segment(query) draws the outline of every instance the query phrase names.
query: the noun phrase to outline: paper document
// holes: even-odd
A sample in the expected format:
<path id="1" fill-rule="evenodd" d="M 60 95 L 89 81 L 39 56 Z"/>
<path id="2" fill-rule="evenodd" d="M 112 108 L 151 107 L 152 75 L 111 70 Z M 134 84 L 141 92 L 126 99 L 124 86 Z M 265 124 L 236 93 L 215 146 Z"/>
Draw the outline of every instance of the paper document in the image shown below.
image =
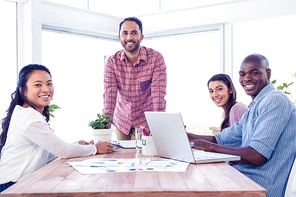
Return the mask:
<path id="1" fill-rule="evenodd" d="M 119 146 L 123 148 L 129 149 L 130 148 L 135 148 L 135 142 L 136 144 L 135 140 L 121 140 L 117 141 L 112 141 L 113 146 L 114 145 Z"/>
<path id="2" fill-rule="evenodd" d="M 184 172 L 188 169 L 189 163 L 168 159 L 107 159 L 94 158 L 86 160 L 77 162 L 66 162 L 69 164 L 79 172 L 82 174 L 93 174 L 104 173 L 125 172 L 148 171 L 163 171 Z"/>

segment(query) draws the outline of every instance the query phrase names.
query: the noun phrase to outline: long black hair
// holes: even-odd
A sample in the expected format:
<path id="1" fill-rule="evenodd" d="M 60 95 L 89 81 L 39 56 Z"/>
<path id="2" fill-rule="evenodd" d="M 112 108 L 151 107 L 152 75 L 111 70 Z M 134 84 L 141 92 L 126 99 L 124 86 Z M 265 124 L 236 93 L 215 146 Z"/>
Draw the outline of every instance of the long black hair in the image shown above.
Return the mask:
<path id="1" fill-rule="evenodd" d="M 226 74 L 216 74 L 208 81 L 207 85 L 209 88 L 209 83 L 212 81 L 221 81 L 227 86 L 231 93 L 225 107 L 223 107 L 224 111 L 224 119 L 221 124 L 221 131 L 226 128 L 229 127 L 229 116 L 231 108 L 236 104 L 236 90 L 230 77 Z"/>
<path id="2" fill-rule="evenodd" d="M 51 76 L 50 72 L 45 66 L 36 64 L 29 64 L 20 70 L 16 89 L 11 95 L 11 102 L 9 108 L 8 108 L 6 117 L 2 119 L 2 132 L 0 136 L 0 153 L 2 149 L 6 142 L 8 129 L 10 124 L 12 114 L 16 105 L 20 105 L 21 107 L 24 103 L 28 103 L 31 107 L 35 109 L 34 105 L 30 102 L 28 100 L 24 94 L 27 90 L 27 86 L 26 85 L 28 80 L 30 76 L 34 71 L 39 70 L 45 71 Z M 49 121 L 50 115 L 49 110 L 49 106 L 46 106 L 43 111 L 42 114 L 47 122 Z"/>

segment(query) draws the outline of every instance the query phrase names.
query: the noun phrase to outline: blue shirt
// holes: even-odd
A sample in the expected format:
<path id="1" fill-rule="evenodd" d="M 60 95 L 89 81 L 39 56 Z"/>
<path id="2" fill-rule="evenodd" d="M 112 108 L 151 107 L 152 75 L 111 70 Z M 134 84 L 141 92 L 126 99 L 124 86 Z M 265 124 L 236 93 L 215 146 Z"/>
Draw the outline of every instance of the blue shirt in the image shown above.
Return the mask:
<path id="1" fill-rule="evenodd" d="M 215 135 L 218 144 L 234 147 L 242 144 L 243 147 L 250 146 L 267 159 L 265 163 L 261 166 L 256 166 L 244 164 L 239 164 L 233 167 L 266 189 L 268 197 L 277 197 L 284 196 L 289 174 L 295 158 L 296 150 L 296 107 L 288 97 L 283 93 L 275 89 L 272 84 L 270 84 L 263 88 L 250 104 L 249 109 L 243 116 L 240 121 L 236 123 L 231 127 L 226 128 L 219 134 Z"/>

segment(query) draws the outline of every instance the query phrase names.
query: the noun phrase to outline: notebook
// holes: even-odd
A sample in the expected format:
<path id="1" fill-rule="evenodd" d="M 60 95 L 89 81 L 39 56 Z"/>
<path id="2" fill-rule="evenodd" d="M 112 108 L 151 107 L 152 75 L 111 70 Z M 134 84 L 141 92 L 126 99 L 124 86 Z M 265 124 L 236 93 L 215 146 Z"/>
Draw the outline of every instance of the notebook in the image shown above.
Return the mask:
<path id="1" fill-rule="evenodd" d="M 147 120 L 153 139 L 158 155 L 162 157 L 183 161 L 193 163 L 206 163 L 226 161 L 233 161 L 240 160 L 240 156 L 208 152 L 202 150 L 192 149 L 185 129 L 181 115 L 179 112 L 145 112 L 145 116 Z"/>

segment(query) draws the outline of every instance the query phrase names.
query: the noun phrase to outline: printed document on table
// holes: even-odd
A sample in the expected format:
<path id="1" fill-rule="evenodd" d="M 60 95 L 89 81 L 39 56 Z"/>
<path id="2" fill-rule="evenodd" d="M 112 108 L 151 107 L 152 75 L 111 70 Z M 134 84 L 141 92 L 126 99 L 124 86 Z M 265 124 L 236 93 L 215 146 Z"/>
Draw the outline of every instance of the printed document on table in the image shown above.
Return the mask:
<path id="1" fill-rule="evenodd" d="M 77 162 L 66 162 L 69 164 L 79 172 L 82 174 L 93 174 L 104 173 L 125 172 L 148 171 L 163 171 L 170 172 L 168 171 L 175 172 L 185 172 L 189 165 L 189 163 L 168 159 L 142 159 L 138 158 L 132 159 L 107 159 L 94 158 L 86 160 Z"/>

